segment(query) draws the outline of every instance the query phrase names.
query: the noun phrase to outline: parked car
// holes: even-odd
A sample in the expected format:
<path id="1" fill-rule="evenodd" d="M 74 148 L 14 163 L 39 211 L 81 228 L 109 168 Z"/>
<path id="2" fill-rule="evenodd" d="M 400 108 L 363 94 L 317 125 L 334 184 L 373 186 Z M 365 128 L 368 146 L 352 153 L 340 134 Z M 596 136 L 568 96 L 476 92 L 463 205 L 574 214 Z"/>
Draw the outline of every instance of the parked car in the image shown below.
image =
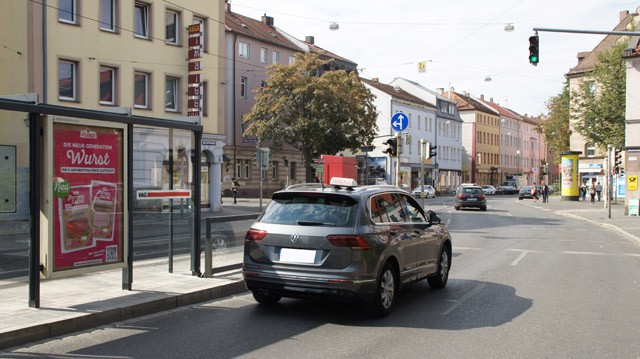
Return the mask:
<path id="1" fill-rule="evenodd" d="M 478 186 L 467 186 L 463 187 L 460 187 L 457 191 L 454 198 L 454 208 L 459 211 L 461 208 L 466 207 L 478 208 L 483 211 L 486 211 L 487 207 L 486 196 L 484 193 L 482 188 Z"/>
<path id="2" fill-rule="evenodd" d="M 270 203 L 245 235 L 243 271 L 245 283 L 256 301 L 264 305 L 274 304 L 283 297 L 304 298 L 310 297 L 360 301 L 376 316 L 386 315 L 392 310 L 399 291 L 405 285 L 426 279 L 432 289 L 444 288 L 449 277 L 452 249 L 451 236 L 438 216 L 432 211 L 425 211 L 407 191 L 389 186 L 357 186 L 353 179 L 331 179 L 332 187 L 317 183 L 295 185 L 274 193 Z"/>
<path id="3" fill-rule="evenodd" d="M 424 191 L 422 191 L 422 187 L 423 186 L 419 185 L 413 190 L 412 194 L 417 198 L 423 198 L 421 197 L 428 198 L 435 198 L 436 196 L 436 192 L 434 187 L 430 185 L 424 185 Z"/>
<path id="4" fill-rule="evenodd" d="M 497 190 L 495 186 L 491 185 L 486 185 L 482 187 L 484 194 L 491 195 L 495 195 L 497 192 Z"/>
<path id="5" fill-rule="evenodd" d="M 534 186 L 530 185 L 525 185 L 527 186 L 522 186 L 519 192 L 519 200 L 523 200 L 525 198 L 533 198 L 533 190 Z"/>

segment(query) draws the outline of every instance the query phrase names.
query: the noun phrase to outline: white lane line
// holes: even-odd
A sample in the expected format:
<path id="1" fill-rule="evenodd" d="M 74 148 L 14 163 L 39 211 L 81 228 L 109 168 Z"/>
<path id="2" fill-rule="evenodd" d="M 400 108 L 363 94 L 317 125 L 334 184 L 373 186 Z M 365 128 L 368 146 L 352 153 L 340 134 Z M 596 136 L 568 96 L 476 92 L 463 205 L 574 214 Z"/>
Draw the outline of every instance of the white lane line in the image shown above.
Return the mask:
<path id="1" fill-rule="evenodd" d="M 444 312 L 443 311 L 442 315 L 447 315 L 454 311 L 455 310 L 467 300 L 476 294 L 483 289 L 487 285 L 483 283 L 483 284 L 479 285 L 469 292 L 464 295 L 458 300 L 454 301 L 456 302 Z"/>
<path id="2" fill-rule="evenodd" d="M 510 265 L 514 266 L 518 264 L 518 262 L 524 258 L 528 253 L 528 251 L 522 251 L 520 255 L 511 262 Z"/>

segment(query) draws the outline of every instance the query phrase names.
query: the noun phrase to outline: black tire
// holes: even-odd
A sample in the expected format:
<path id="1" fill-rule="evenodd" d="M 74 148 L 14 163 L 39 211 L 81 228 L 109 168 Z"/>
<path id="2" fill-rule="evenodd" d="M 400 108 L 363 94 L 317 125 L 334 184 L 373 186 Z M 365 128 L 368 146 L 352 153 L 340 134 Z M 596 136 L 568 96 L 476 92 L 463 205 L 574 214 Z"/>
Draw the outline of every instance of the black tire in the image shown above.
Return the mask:
<path id="1" fill-rule="evenodd" d="M 449 273 L 451 265 L 451 248 L 445 244 L 441 250 L 440 257 L 438 263 L 438 268 L 437 272 L 427 278 L 429 286 L 433 289 L 441 289 L 445 287 L 448 281 Z"/>
<path id="2" fill-rule="evenodd" d="M 517 199 L 522 200 L 523 200 L 523 197 L 520 197 Z"/>
<path id="3" fill-rule="evenodd" d="M 460 206 L 454 206 L 454 207 L 456 211 L 460 210 Z"/>
<path id="4" fill-rule="evenodd" d="M 265 290 L 252 290 L 252 293 L 255 300 L 259 303 L 263 305 L 273 305 L 277 303 L 278 303 L 281 298 L 281 296 L 272 294 Z"/>
<path id="5" fill-rule="evenodd" d="M 481 211 L 485 211 L 488 209 L 485 207 L 481 207 Z"/>
<path id="6" fill-rule="evenodd" d="M 399 287 L 398 284 L 398 276 L 395 270 L 391 264 L 388 261 L 384 266 L 376 281 L 376 289 L 368 308 L 371 315 L 378 317 L 382 317 L 388 315 L 391 311 L 395 303 Z"/>

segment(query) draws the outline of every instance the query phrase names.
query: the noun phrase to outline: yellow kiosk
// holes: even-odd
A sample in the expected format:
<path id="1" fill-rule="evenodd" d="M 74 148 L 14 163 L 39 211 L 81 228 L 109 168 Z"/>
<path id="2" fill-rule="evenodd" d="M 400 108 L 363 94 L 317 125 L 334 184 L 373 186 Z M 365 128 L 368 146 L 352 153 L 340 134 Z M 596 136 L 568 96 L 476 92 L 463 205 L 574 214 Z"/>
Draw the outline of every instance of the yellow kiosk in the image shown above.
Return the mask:
<path id="1" fill-rule="evenodd" d="M 580 196 L 579 189 L 579 178 L 578 165 L 579 155 L 583 152 L 577 151 L 566 151 L 561 153 L 561 199 L 564 201 L 579 201 Z"/>

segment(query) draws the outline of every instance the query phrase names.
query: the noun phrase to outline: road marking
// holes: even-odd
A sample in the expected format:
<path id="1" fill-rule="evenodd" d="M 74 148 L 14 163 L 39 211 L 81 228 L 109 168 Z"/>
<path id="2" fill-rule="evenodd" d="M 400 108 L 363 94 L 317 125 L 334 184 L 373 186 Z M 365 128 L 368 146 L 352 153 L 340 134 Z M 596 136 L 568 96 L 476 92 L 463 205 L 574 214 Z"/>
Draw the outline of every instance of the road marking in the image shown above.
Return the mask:
<path id="1" fill-rule="evenodd" d="M 519 261 L 525 257 L 528 253 L 528 251 L 522 251 L 520 255 L 509 264 L 513 266 L 514 266 L 518 264 Z"/>
<path id="2" fill-rule="evenodd" d="M 442 315 L 447 315 L 454 311 L 455 310 L 467 300 L 473 296 L 486 287 L 485 283 L 479 285 L 469 292 L 464 295 L 458 300 L 454 301 L 456 302 L 444 312 L 443 311 Z"/>

